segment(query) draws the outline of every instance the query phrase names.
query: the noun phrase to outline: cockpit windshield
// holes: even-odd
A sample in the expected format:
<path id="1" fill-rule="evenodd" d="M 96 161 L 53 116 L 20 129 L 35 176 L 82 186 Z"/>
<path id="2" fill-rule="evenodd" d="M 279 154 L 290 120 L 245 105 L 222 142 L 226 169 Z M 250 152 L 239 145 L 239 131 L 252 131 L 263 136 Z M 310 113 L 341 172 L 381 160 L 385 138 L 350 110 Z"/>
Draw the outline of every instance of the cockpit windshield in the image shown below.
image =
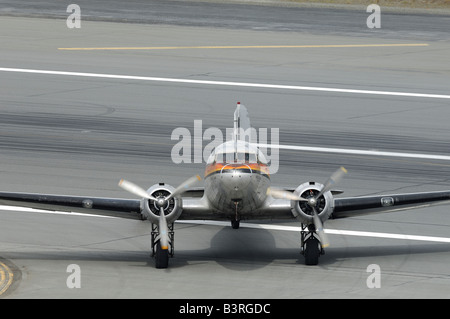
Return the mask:
<path id="1" fill-rule="evenodd" d="M 232 152 L 228 153 L 217 153 L 215 156 L 215 162 L 232 163 L 257 163 L 257 155 L 254 153 L 246 153 L 240 152 L 238 153 Z"/>
<path id="2" fill-rule="evenodd" d="M 267 164 L 266 158 L 262 152 L 255 146 L 244 145 L 238 144 L 239 147 L 235 147 L 230 143 L 228 142 L 217 147 L 213 153 L 209 156 L 207 164 L 218 163 L 250 163 Z"/>

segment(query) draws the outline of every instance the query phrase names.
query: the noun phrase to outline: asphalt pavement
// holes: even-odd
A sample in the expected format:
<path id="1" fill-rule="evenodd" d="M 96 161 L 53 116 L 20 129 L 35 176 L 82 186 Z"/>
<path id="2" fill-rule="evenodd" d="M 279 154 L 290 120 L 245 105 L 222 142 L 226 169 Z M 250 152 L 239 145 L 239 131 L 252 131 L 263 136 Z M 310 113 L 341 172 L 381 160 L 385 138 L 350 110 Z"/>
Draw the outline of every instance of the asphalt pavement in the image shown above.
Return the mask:
<path id="1" fill-rule="evenodd" d="M 82 29 L 67 29 L 65 8 L 56 8 L 54 2 L 38 1 L 29 6 L 0 1 L 0 69 L 0 90 L 0 190 L 7 191 L 40 192 L 57 194 L 128 197 L 116 184 L 123 177 L 146 187 L 162 181 L 175 186 L 194 173 L 203 173 L 204 163 L 175 164 L 171 157 L 173 129 L 182 127 L 194 134 L 194 120 L 202 120 L 203 127 L 231 128 L 236 102 L 246 104 L 254 127 L 280 130 L 279 144 L 372 151 L 371 155 L 280 150 L 278 172 L 271 177 L 273 185 L 292 186 L 311 180 L 322 182 L 338 167 L 343 165 L 350 171 L 339 186 L 346 196 L 450 189 L 450 166 L 447 160 L 375 155 L 380 151 L 449 156 L 448 99 L 432 97 L 450 95 L 448 16 L 421 14 L 383 14 L 382 30 L 367 30 L 365 12 L 208 3 L 160 2 L 128 2 L 127 9 L 118 1 L 105 8 L 101 2 L 82 2 Z M 145 222 L 105 218 L 15 211 L 5 207 L 1 208 L 0 256 L 19 274 L 4 298 L 237 298 L 449 298 L 449 243 L 367 236 L 330 235 L 331 244 L 317 267 L 306 267 L 299 253 L 299 233 L 287 230 L 242 228 L 236 231 L 224 225 L 176 224 L 176 252 L 167 271 L 154 269 L 150 251 L 150 225 Z M 379 215 L 328 221 L 324 227 L 331 229 L 449 238 L 450 220 L 447 206 L 443 205 Z M 67 287 L 68 267 L 71 263 L 81 266 L 81 289 Z M 367 286 L 368 266 L 374 264 L 381 266 L 381 288 L 371 289 Z M 218 82 L 273 84 L 279 88 L 222 85 Z M 74 71 L 98 75 L 90 77 L 75 75 Z M 298 224 L 272 222 L 276 225 L 294 226 Z M 304 87 L 293 91 L 283 86 Z M 387 92 L 377 95 L 363 91 Z M 123 75 L 137 78 L 120 79 Z"/>

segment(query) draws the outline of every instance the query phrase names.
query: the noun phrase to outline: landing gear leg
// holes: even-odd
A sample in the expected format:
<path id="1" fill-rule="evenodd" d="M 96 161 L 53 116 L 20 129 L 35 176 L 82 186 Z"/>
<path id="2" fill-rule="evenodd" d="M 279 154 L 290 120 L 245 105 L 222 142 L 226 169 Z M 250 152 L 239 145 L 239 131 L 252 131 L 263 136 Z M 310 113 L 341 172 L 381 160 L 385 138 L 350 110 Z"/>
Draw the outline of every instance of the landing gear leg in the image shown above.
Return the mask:
<path id="1" fill-rule="evenodd" d="M 305 258 L 305 265 L 318 265 L 319 261 L 319 257 L 325 253 L 320 242 L 319 236 L 317 235 L 316 230 L 314 224 L 306 225 L 302 224 L 301 237 L 301 254 L 303 254 Z M 306 232 L 306 228 L 308 229 Z"/>
<path id="2" fill-rule="evenodd" d="M 151 240 L 152 252 L 151 257 L 155 257 L 155 267 L 159 269 L 164 268 L 168 268 L 169 257 L 174 257 L 174 223 L 168 224 L 169 245 L 167 249 L 163 249 L 160 244 L 159 231 L 158 225 L 152 223 L 151 225 L 152 229 L 151 234 Z"/>
<path id="3" fill-rule="evenodd" d="M 239 202 L 237 201 L 234 202 L 235 206 L 235 214 L 234 218 L 231 219 L 231 225 L 233 229 L 239 229 L 240 225 L 240 218 L 238 212 L 238 206 Z"/>

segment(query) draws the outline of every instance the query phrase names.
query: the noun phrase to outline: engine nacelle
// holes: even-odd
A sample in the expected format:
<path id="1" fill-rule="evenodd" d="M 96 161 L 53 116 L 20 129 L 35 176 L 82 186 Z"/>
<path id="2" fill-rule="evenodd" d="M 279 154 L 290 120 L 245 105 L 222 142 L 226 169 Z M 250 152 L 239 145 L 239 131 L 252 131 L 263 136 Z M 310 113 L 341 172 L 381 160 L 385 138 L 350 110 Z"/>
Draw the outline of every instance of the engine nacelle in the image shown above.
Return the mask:
<path id="1" fill-rule="evenodd" d="M 166 217 L 167 223 L 172 223 L 179 218 L 182 212 L 182 201 L 181 197 L 172 197 L 166 204 L 163 208 Z M 143 216 L 151 222 L 155 224 L 159 223 L 160 208 L 155 201 L 147 199 L 143 199 L 141 205 L 143 208 L 142 212 Z M 169 185 L 162 183 L 152 185 L 147 191 L 150 195 L 156 198 L 163 197 L 165 198 L 174 192 L 175 188 Z"/>
<path id="2" fill-rule="evenodd" d="M 326 220 L 330 217 L 334 210 L 334 199 L 330 190 L 324 193 L 321 197 L 317 199 L 317 204 L 315 208 L 323 224 Z M 313 223 L 313 210 L 311 206 L 306 202 L 300 201 L 291 201 L 291 210 L 293 215 L 302 223 L 308 225 Z M 324 186 L 321 184 L 312 182 L 302 184 L 295 189 L 294 194 L 298 195 L 306 199 L 317 196 L 320 192 L 320 191 Z"/>

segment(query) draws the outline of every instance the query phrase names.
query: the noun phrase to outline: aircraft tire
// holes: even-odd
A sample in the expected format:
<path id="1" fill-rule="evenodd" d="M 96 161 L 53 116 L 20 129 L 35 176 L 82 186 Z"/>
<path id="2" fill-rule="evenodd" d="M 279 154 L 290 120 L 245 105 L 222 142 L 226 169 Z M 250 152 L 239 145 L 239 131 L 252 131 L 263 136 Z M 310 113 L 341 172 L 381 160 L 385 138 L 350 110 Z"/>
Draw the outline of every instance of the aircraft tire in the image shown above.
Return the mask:
<path id="1" fill-rule="evenodd" d="M 305 265 L 318 265 L 320 253 L 320 244 L 318 239 L 314 237 L 311 237 L 305 244 L 305 249 L 304 253 L 305 261 Z"/>
<path id="2" fill-rule="evenodd" d="M 158 269 L 163 269 L 168 268 L 169 257 L 169 253 L 167 249 L 162 249 L 159 244 L 156 249 L 155 260 L 155 267 Z"/>

